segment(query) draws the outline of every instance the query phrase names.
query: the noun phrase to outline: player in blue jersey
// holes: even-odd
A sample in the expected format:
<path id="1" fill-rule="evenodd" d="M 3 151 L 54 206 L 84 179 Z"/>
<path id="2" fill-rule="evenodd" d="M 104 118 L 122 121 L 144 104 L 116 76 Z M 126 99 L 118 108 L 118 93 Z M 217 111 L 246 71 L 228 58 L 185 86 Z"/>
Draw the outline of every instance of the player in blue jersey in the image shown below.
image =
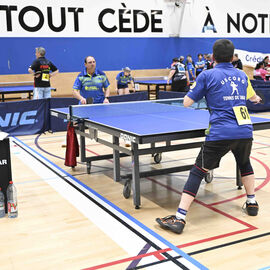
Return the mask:
<path id="1" fill-rule="evenodd" d="M 233 58 L 234 46 L 231 41 L 224 39 L 216 41 L 213 47 L 213 57 L 217 64 L 214 69 L 206 70 L 199 75 L 191 90 L 187 94 L 184 99 L 184 106 L 188 107 L 205 96 L 210 112 L 209 128 L 206 132 L 206 139 L 193 167 L 190 172 L 188 179 L 184 187 L 181 200 L 176 215 L 171 215 L 164 218 L 157 218 L 156 220 L 162 228 L 171 230 L 176 233 L 181 233 L 185 225 L 185 218 L 188 210 L 196 195 L 202 180 L 206 175 L 208 171 L 218 167 L 221 159 L 227 152 L 232 151 L 241 172 L 241 179 L 246 191 L 247 197 L 245 204 L 245 209 L 248 215 L 256 216 L 258 212 L 258 204 L 255 199 L 254 182 L 254 175 L 252 166 L 250 162 L 250 154 L 252 145 L 253 129 L 246 106 L 246 99 L 258 104 L 261 100 L 254 91 L 246 74 L 242 71 L 234 68 L 231 62 Z"/>
<path id="2" fill-rule="evenodd" d="M 73 88 L 73 96 L 79 100 L 80 104 L 95 103 L 109 103 L 108 98 L 110 94 L 109 86 L 110 84 L 104 72 L 96 69 L 96 63 L 95 58 L 91 56 L 86 56 L 84 63 L 85 67 L 83 71 L 77 77 L 74 83 Z"/>
<path id="3" fill-rule="evenodd" d="M 129 67 L 125 67 L 122 72 L 118 73 L 117 77 L 116 75 L 117 88 L 117 92 L 119 95 L 128 94 L 130 93 L 130 88 L 129 90 L 128 84 L 131 84 L 133 92 L 135 92 L 134 83 L 134 81 L 132 77 L 131 76 L 131 71 Z"/>
<path id="4" fill-rule="evenodd" d="M 203 56 L 202 54 L 198 54 L 198 60 L 199 61 L 195 62 L 196 74 L 197 77 L 204 69 L 205 65 L 205 59 L 204 61 Z"/>

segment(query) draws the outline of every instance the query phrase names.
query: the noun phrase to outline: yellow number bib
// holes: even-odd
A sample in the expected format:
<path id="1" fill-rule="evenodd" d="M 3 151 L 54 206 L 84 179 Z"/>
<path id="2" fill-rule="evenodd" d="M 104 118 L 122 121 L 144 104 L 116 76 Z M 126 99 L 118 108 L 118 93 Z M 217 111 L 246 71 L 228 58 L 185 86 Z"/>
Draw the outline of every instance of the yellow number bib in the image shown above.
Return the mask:
<path id="1" fill-rule="evenodd" d="M 238 124 L 239 125 L 241 125 L 252 124 L 248 111 L 248 110 L 246 106 L 235 106 L 234 108 L 233 106 L 234 113 L 236 117 Z"/>
<path id="2" fill-rule="evenodd" d="M 49 78 L 49 74 L 45 73 L 42 73 L 42 81 L 49 81 L 50 76 Z"/>

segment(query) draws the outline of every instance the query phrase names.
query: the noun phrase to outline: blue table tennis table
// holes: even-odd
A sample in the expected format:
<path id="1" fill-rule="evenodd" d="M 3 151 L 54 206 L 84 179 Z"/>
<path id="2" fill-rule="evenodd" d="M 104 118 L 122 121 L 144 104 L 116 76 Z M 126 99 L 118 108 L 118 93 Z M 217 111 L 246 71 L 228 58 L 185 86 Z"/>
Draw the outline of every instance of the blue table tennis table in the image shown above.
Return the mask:
<path id="1" fill-rule="evenodd" d="M 5 97 L 5 95 L 14 94 L 20 93 L 21 94 L 25 93 L 28 94 L 27 98 L 30 99 L 32 98 L 34 87 L 33 82 L 17 82 L 15 83 L 1 83 L 0 86 L 1 101 L 4 102 L 7 100 L 17 99 L 21 99 L 21 97 L 13 97 L 9 98 Z M 51 88 L 52 91 L 56 91 L 56 89 L 55 88 Z M 22 85 L 17 85 L 19 84 L 24 84 Z M 26 83 L 28 84 L 25 84 Z"/>
<path id="2" fill-rule="evenodd" d="M 137 209 L 141 206 L 140 193 L 140 178 L 189 170 L 192 168 L 193 164 L 162 169 L 141 172 L 139 164 L 139 156 L 144 155 L 151 154 L 157 163 L 161 161 L 161 153 L 179 150 L 196 148 L 201 147 L 203 141 L 197 142 L 183 142 L 184 139 L 205 137 L 205 131 L 208 127 L 209 113 L 207 110 L 203 110 L 201 103 L 194 104 L 193 108 L 184 108 L 182 105 L 183 99 L 173 99 L 171 100 L 160 100 L 106 104 L 84 105 L 77 105 L 67 108 L 51 109 L 51 115 L 78 123 L 76 133 L 80 135 L 80 141 L 81 161 L 87 163 L 87 172 L 90 173 L 91 166 L 91 162 L 97 160 L 109 159 L 113 158 L 114 168 L 114 181 L 126 180 L 123 193 L 127 199 L 130 195 L 130 190 L 132 189 L 135 208 Z M 85 144 L 85 138 L 93 139 L 100 143 L 113 149 L 113 154 L 90 157 L 86 157 Z M 132 160 L 132 173 L 122 176 L 120 170 L 120 157 L 131 156 Z M 251 117 L 253 124 L 255 130 L 270 129 L 270 119 L 255 117 Z M 123 139 L 131 143 L 131 149 L 126 148 L 119 145 L 119 139 Z M 98 134 L 101 132 L 112 135 L 112 141 L 102 139 Z M 156 142 L 164 142 L 165 146 L 155 146 Z M 144 145 L 142 149 L 139 145 Z M 174 140 L 174 144 L 170 143 Z"/>
<path id="3" fill-rule="evenodd" d="M 152 91 L 151 88 L 152 85 L 155 86 L 154 90 L 154 94 L 157 100 L 158 98 L 159 100 L 159 90 L 163 90 L 166 91 L 168 85 L 172 85 L 171 84 L 167 84 L 167 77 L 163 76 L 154 76 L 152 77 L 140 77 L 134 78 L 134 83 L 136 84 L 143 85 L 147 85 L 148 97 L 149 101 L 150 99 L 150 95 Z"/>

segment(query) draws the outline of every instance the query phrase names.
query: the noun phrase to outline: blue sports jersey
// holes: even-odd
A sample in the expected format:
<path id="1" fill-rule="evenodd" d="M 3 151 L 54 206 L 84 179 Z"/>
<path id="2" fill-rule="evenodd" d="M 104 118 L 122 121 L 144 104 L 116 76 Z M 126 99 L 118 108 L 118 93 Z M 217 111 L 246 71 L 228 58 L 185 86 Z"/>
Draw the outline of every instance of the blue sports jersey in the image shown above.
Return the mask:
<path id="1" fill-rule="evenodd" d="M 195 66 L 198 66 L 206 64 L 205 63 L 205 62 L 203 59 L 200 61 L 195 62 Z M 203 71 L 203 68 L 198 68 L 196 69 L 198 73 L 199 72 Z"/>
<path id="2" fill-rule="evenodd" d="M 103 103 L 103 102 L 105 98 L 103 90 L 103 88 L 106 89 L 110 84 L 104 72 L 97 69 L 95 71 L 93 75 L 88 74 L 85 68 L 77 77 L 74 83 L 73 88 L 75 90 L 79 90 L 81 96 L 87 99 L 89 97 L 93 98 L 93 103 Z"/>
<path id="3" fill-rule="evenodd" d="M 124 87 L 124 86 L 127 87 L 128 87 L 128 83 L 129 83 L 134 79 L 130 76 L 132 75 L 126 76 L 125 77 L 124 72 L 120 72 L 117 76 L 116 78 L 117 82 L 117 85 Z"/>
<path id="4" fill-rule="evenodd" d="M 234 68 L 231 63 L 220 63 L 213 69 L 207 70 L 203 72 L 197 77 L 196 81 L 187 94 L 193 101 L 198 101 L 205 96 L 210 112 L 209 128 L 206 133 L 206 140 L 210 141 L 234 139 L 248 138 L 252 138 L 252 133 L 253 129 L 252 124 L 238 125 L 233 107 L 238 106 L 246 106 L 246 100 L 253 96 L 255 93 L 246 74 L 242 71 Z"/>
<path id="5" fill-rule="evenodd" d="M 193 76 L 195 79 L 195 69 L 194 65 L 190 62 L 187 62 L 186 66 L 187 72 L 188 70 L 189 78 L 190 82 L 194 82 L 195 80 L 194 81 Z"/>

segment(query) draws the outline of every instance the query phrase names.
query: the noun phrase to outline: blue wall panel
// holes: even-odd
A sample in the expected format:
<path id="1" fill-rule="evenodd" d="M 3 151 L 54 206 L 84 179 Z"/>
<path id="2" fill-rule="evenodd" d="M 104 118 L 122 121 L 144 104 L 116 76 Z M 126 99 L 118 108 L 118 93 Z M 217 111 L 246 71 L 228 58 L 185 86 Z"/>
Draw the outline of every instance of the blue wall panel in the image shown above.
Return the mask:
<path id="1" fill-rule="evenodd" d="M 102 70 L 119 70 L 128 65 L 132 69 L 160 69 L 169 67 L 173 57 L 190 54 L 195 58 L 198 53 L 208 53 L 212 51 L 212 46 L 216 38 L 0 38 L 0 74 L 20 74 L 27 73 L 27 69 L 34 59 L 34 55 L 35 47 L 42 46 L 47 50 L 47 57 L 56 64 L 61 72 L 77 72 L 82 70 L 84 57 L 88 55 L 92 55 L 96 58 L 98 67 Z M 267 53 L 270 46 L 270 39 L 264 38 L 231 38 L 237 49 L 262 52 Z"/>

